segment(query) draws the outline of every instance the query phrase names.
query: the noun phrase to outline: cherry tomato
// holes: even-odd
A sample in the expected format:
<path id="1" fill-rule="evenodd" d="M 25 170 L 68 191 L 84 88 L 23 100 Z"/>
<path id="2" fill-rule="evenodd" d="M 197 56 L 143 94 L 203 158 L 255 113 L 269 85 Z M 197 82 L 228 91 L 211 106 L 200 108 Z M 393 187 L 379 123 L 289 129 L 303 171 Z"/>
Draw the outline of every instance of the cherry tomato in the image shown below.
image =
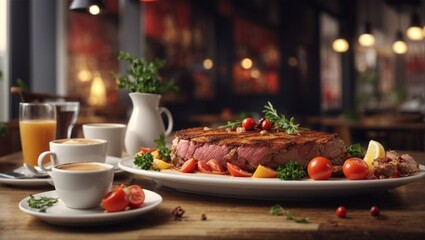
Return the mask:
<path id="1" fill-rule="evenodd" d="M 207 161 L 198 161 L 197 164 L 197 168 L 199 172 L 204 173 L 210 174 L 212 173 L 212 169 L 211 168 L 207 163 Z"/>
<path id="2" fill-rule="evenodd" d="M 368 166 L 364 160 L 359 158 L 349 158 L 344 162 L 343 167 L 343 172 L 346 178 L 350 179 L 351 180 L 361 180 L 366 179 L 369 175 L 369 170 Z"/>
<path id="3" fill-rule="evenodd" d="M 227 169 L 232 176 L 237 177 L 252 177 L 252 173 L 250 173 L 241 169 L 240 167 L 234 164 L 227 162 Z"/>
<path id="4" fill-rule="evenodd" d="M 195 169 L 197 164 L 195 159 L 193 158 L 192 158 L 188 160 L 181 166 L 180 171 L 181 172 L 186 173 L 190 173 L 194 172 Z"/>
<path id="5" fill-rule="evenodd" d="M 308 174 L 312 179 L 317 180 L 324 180 L 329 179 L 329 178 L 332 174 L 332 165 L 329 159 L 328 159 L 324 157 L 315 157 L 309 162 L 307 170 Z"/>
<path id="6" fill-rule="evenodd" d="M 246 130 L 251 130 L 255 128 L 256 124 L 255 120 L 252 118 L 245 118 L 242 122 L 242 127 Z"/>
<path id="7" fill-rule="evenodd" d="M 341 218 L 345 218 L 347 213 L 347 211 L 345 207 L 343 206 L 339 206 L 336 210 L 336 215 Z"/>
<path id="8" fill-rule="evenodd" d="M 370 214 L 373 216 L 379 216 L 380 214 L 380 209 L 376 206 L 372 206 L 370 210 Z"/>
<path id="9" fill-rule="evenodd" d="M 112 191 L 108 192 L 103 198 L 101 204 L 104 209 L 108 212 L 112 212 L 121 211 L 125 209 L 128 205 L 129 204 L 129 200 L 125 191 L 124 192 L 125 185 L 122 185 L 115 187 Z"/>
<path id="10" fill-rule="evenodd" d="M 222 167 L 220 166 L 216 160 L 212 159 L 213 160 L 205 161 L 198 161 L 197 167 L 199 172 L 209 174 L 215 174 L 224 175 L 225 173 Z"/>
<path id="11" fill-rule="evenodd" d="M 266 119 L 264 119 L 261 123 L 261 129 L 263 130 L 267 130 L 271 129 L 271 127 L 272 125 L 270 120 Z"/>
<path id="12" fill-rule="evenodd" d="M 128 206 L 130 206 L 132 208 L 137 208 L 141 206 L 144 202 L 145 198 L 145 194 L 143 190 L 140 186 L 136 185 L 132 185 L 124 189 L 126 193 L 129 201 Z"/>
<path id="13" fill-rule="evenodd" d="M 225 174 L 225 173 L 222 166 L 221 166 L 217 160 L 213 159 L 210 160 L 206 163 L 210 166 L 212 173 L 217 174 Z"/>

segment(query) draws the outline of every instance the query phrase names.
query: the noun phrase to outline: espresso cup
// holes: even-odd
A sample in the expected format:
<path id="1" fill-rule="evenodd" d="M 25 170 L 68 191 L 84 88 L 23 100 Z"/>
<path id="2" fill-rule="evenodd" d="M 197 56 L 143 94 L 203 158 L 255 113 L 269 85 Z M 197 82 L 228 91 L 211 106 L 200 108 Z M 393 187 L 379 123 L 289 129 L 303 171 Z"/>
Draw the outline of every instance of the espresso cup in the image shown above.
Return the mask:
<path id="1" fill-rule="evenodd" d="M 52 166 L 51 168 L 44 168 L 44 165 L 39 167 L 48 172 L 52 178 L 56 192 L 59 198 L 67 207 L 77 209 L 86 209 L 99 207 L 103 197 L 108 191 L 112 185 L 114 174 L 114 167 L 110 164 L 95 162 L 72 162 Z"/>
<path id="2" fill-rule="evenodd" d="M 108 144 L 107 151 L 107 155 L 117 157 L 121 157 L 124 149 L 124 141 L 126 129 L 126 125 L 117 123 L 97 123 L 93 124 L 86 124 L 82 125 L 84 137 L 90 139 L 94 138 L 97 139 L 103 139 L 107 140 Z"/>
<path id="3" fill-rule="evenodd" d="M 103 163 L 106 161 L 107 141 L 103 139 L 94 139 L 74 138 L 71 139 L 64 139 L 54 140 L 49 142 L 49 147 L 50 151 L 46 151 L 40 154 L 38 158 L 38 166 L 43 169 L 45 169 L 44 164 L 46 157 L 49 155 L 53 165 L 58 165 L 63 163 L 72 162 L 98 162 Z"/>

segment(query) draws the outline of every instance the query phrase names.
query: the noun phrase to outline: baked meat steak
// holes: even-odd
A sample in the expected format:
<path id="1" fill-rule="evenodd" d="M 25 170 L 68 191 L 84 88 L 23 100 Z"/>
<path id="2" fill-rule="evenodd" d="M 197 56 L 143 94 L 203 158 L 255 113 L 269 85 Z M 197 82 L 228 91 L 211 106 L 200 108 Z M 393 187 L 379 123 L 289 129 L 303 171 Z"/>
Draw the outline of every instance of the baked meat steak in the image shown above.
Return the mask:
<path id="1" fill-rule="evenodd" d="M 400 155 L 394 150 L 386 151 L 386 156 L 384 157 L 378 158 L 373 161 L 372 177 L 380 179 L 391 178 L 403 177 L 413 175 L 420 171 L 418 163 L 408 154 L 404 154 Z"/>
<path id="2" fill-rule="evenodd" d="M 189 128 L 177 132 L 172 146 L 171 158 L 175 166 L 180 166 L 186 161 L 192 158 L 198 161 L 207 161 L 213 159 L 217 160 L 224 168 L 227 161 L 239 166 L 246 171 L 254 171 L 259 164 L 270 167 L 274 169 L 292 160 L 297 162 L 306 168 L 310 160 L 315 157 L 320 156 L 326 157 L 330 159 L 333 165 L 341 166 L 345 160 L 349 157 L 344 142 L 335 134 L 309 130 L 300 130 L 298 135 L 290 135 L 280 130 L 271 130 L 266 133 L 256 130 L 243 132 L 229 131 L 227 129 Z"/>

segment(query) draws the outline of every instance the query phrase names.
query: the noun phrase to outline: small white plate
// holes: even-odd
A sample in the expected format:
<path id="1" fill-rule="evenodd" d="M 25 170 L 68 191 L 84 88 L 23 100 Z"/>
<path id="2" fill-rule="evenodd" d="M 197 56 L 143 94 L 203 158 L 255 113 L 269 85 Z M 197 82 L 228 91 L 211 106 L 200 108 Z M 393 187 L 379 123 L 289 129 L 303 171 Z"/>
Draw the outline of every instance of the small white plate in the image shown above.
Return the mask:
<path id="1" fill-rule="evenodd" d="M 363 180 L 350 180 L 343 178 L 337 178 L 319 181 L 308 179 L 296 181 L 285 181 L 275 178 L 247 178 L 197 173 L 181 173 L 176 170 L 165 170 L 159 171 L 143 170 L 133 164 L 134 159 L 125 159 L 119 162 L 118 166 L 126 171 L 151 178 L 163 185 L 181 191 L 201 194 L 241 198 L 262 199 L 275 199 L 294 200 L 307 199 L 328 198 L 355 195 L 364 194 L 388 190 L 419 180 L 425 177 L 425 166 L 420 165 L 421 170 L 418 174 L 406 177 L 387 179 Z"/>
<path id="2" fill-rule="evenodd" d="M 158 207 L 162 201 L 162 197 L 156 193 L 148 190 L 144 190 L 145 196 L 145 203 L 139 208 L 118 212 L 106 213 L 101 207 L 92 209 L 83 209 L 85 210 L 72 209 L 65 206 L 63 202 L 59 199 L 59 201 L 51 207 L 47 208 L 45 212 L 39 212 L 39 209 L 30 208 L 28 205 L 28 197 L 20 201 L 19 205 L 19 209 L 25 213 L 38 218 L 49 223 L 57 225 L 73 226 L 102 225 L 110 224 L 130 220 L 148 212 Z M 58 197 L 55 191 L 49 191 L 33 195 L 33 196 L 38 197 L 42 196 L 56 198 Z"/>
<path id="3" fill-rule="evenodd" d="M 53 185 L 52 179 L 50 177 L 44 178 L 32 178 L 22 179 L 4 178 L 0 177 L 0 185 L 1 183 L 13 186 L 30 187 L 34 187 L 48 185 Z M 111 156 L 107 156 L 105 162 L 114 166 L 115 170 L 114 172 L 114 176 L 119 176 L 126 172 L 118 167 L 118 162 L 124 159 L 120 158 Z M 25 173 L 29 175 L 31 174 L 31 172 L 23 166 L 20 166 L 20 167 L 12 171 L 17 172 Z"/>
<path id="4" fill-rule="evenodd" d="M 118 162 L 126 158 L 122 158 L 111 156 L 107 156 L 105 162 L 114 166 L 115 170 L 114 172 L 114 176 L 118 176 L 124 173 L 126 172 L 124 171 L 118 167 Z"/>

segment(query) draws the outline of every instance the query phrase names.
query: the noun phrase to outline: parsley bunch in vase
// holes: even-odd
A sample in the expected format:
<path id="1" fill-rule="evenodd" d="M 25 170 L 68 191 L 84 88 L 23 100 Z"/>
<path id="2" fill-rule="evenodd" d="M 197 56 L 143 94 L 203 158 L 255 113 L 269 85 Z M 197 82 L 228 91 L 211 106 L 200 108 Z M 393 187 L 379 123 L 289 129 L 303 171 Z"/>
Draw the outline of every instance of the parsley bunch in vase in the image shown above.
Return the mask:
<path id="1" fill-rule="evenodd" d="M 118 59 L 128 62 L 129 68 L 124 75 L 117 77 L 114 73 L 113 75 L 117 80 L 117 84 L 118 88 L 123 88 L 128 90 L 133 105 L 133 109 L 127 127 L 125 139 L 125 146 L 128 153 L 133 156 L 140 151 L 140 147 L 154 147 L 156 139 L 163 133 L 168 136 L 171 132 L 173 127 L 173 118 L 171 113 L 166 107 L 159 107 L 159 103 L 162 95 L 167 92 L 177 92 L 178 90 L 173 81 L 166 81 L 161 78 L 159 71 L 164 65 L 163 61 L 157 60 L 150 62 L 144 59 L 133 57 L 128 53 L 120 51 Z M 168 123 L 166 129 L 161 114 L 165 114 Z"/>

